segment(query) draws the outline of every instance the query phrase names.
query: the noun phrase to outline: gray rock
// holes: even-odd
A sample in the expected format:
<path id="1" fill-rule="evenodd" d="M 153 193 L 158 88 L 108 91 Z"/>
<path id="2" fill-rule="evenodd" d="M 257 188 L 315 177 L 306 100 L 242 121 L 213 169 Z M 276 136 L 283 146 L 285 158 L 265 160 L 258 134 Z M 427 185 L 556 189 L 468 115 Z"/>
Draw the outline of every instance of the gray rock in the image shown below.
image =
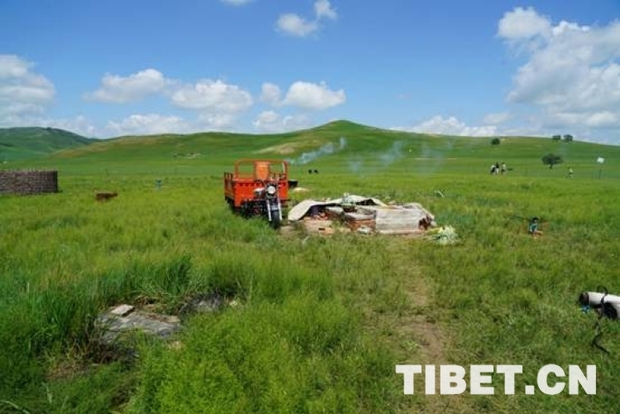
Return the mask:
<path id="1" fill-rule="evenodd" d="M 181 329 L 180 321 L 178 317 L 171 315 L 165 315 L 137 310 L 123 316 L 115 312 L 120 306 L 98 316 L 96 324 L 103 332 L 102 339 L 104 343 L 111 344 L 115 342 L 123 333 L 134 332 L 138 331 L 147 334 L 162 338 L 166 338 Z"/>

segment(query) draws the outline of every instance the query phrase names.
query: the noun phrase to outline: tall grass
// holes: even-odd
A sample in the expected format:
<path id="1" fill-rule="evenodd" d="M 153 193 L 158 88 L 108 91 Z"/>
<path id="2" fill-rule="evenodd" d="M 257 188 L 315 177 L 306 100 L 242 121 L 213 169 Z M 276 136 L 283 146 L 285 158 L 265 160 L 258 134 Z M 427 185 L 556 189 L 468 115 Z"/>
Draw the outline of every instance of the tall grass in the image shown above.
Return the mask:
<path id="1" fill-rule="evenodd" d="M 264 302 L 214 316 L 196 317 L 181 339 L 183 346 L 180 350 L 149 348 L 141 373 L 141 385 L 129 412 L 255 412 L 259 413 L 322 412 L 374 412 L 389 405 L 390 392 L 380 385 L 390 374 L 389 354 L 373 353 L 372 345 L 363 343 L 350 313 L 340 305 L 297 294 L 280 304 Z M 369 405 L 362 409 L 361 404 Z"/>
<path id="2" fill-rule="evenodd" d="M 436 215 L 437 223 L 455 226 L 462 243 L 443 247 L 426 240 L 340 233 L 329 237 L 276 233 L 260 219 L 245 220 L 231 215 L 221 197 L 221 166 L 245 153 L 238 144 L 218 147 L 223 160 L 181 160 L 187 167 L 167 152 L 179 150 L 166 137 L 164 147 L 151 146 L 139 166 L 111 160 L 132 145 L 116 143 L 113 151 L 81 153 L 83 158 L 57 158 L 40 161 L 62 165 L 61 193 L 41 197 L 0 197 L 0 373 L 0 411 L 15 407 L 31 412 L 318 412 L 591 412 L 612 412 L 618 393 L 615 387 L 619 326 L 606 322 L 603 340 L 610 356 L 592 347 L 594 315 L 582 312 L 575 302 L 579 292 L 603 286 L 617 292 L 619 242 L 617 168 L 609 164 L 603 177 L 583 175 L 587 159 L 597 151 L 587 146 L 573 180 L 541 165 L 536 149 L 503 141 L 499 149 L 458 138 L 434 142 L 397 133 L 384 143 L 373 130 L 339 153 L 314 162 L 322 174 L 304 175 L 304 165 L 292 170 L 311 193 L 292 197 L 337 197 L 346 191 L 398 202 L 418 201 Z M 526 373 L 516 387 L 535 382 L 535 371 L 545 363 L 598 365 L 598 396 L 547 397 L 541 395 L 440 397 L 402 396 L 402 378 L 394 373 L 394 365 L 403 363 L 522 364 Z M 162 312 L 176 312 L 195 297 L 216 293 L 232 304 L 212 313 L 187 316 L 183 331 L 169 343 L 140 338 L 137 364 L 103 363 L 94 357 L 95 317 L 117 303 L 156 304 Z M 515 169 L 506 176 L 488 176 L 486 163 L 489 158 L 507 161 Z M 541 216 L 544 235 L 535 239 L 526 234 L 527 216 Z M 407 151 L 390 163 L 373 155 L 389 151 L 399 139 Z M 95 203 L 93 190 L 116 189 L 120 196 L 106 203 Z M 323 141 L 349 134 L 346 129 L 330 131 Z M 201 139 L 191 138 L 187 147 L 198 153 Z M 366 167 L 353 175 L 351 159 Z M 265 146 L 281 142 L 281 137 L 271 136 Z M 564 156 L 576 156 L 572 146 Z M 251 151 L 264 145 L 252 142 Z"/>

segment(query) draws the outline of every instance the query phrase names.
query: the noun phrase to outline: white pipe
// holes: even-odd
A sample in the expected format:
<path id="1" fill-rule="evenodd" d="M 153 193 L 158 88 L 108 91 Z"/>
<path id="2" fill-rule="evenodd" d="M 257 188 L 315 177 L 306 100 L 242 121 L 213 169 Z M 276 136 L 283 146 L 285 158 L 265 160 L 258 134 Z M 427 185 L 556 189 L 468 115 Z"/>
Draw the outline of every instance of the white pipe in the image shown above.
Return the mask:
<path id="1" fill-rule="evenodd" d="M 598 292 L 583 292 L 586 296 L 587 300 L 587 304 L 592 305 L 599 305 L 603 302 L 604 303 L 610 303 L 620 305 L 620 296 L 609 294 L 602 293 Z"/>

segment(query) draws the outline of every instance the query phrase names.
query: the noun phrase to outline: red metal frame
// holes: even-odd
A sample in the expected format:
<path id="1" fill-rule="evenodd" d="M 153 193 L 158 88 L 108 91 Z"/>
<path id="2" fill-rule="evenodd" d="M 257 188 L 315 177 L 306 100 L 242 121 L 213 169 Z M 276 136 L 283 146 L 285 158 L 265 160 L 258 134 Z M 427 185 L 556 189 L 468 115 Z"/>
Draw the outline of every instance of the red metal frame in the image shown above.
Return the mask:
<path id="1" fill-rule="evenodd" d="M 263 159 L 242 159 L 235 162 L 234 167 L 234 172 L 224 172 L 224 188 L 225 198 L 230 205 L 235 208 L 241 207 L 244 202 L 255 200 L 255 194 L 254 190 L 258 188 L 263 188 L 269 183 L 277 183 L 280 201 L 284 206 L 288 198 L 288 171 L 289 167 L 288 162 L 283 160 Z M 251 169 L 247 167 L 251 165 Z"/>

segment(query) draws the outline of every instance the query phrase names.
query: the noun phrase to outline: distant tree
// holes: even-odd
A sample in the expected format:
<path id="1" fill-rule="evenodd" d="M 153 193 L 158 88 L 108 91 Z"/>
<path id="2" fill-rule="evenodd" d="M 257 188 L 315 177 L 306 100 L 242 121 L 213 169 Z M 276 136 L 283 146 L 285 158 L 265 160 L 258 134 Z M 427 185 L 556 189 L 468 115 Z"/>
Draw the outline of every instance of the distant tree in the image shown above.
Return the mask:
<path id="1" fill-rule="evenodd" d="M 553 135 L 552 138 L 553 141 L 560 141 L 562 139 L 561 135 Z"/>
<path id="2" fill-rule="evenodd" d="M 499 145 L 501 143 L 500 139 L 496 137 L 491 140 L 491 145 Z"/>
<path id="3" fill-rule="evenodd" d="M 565 134 L 563 137 L 563 141 L 566 142 L 572 142 L 573 140 L 573 136 L 569 134 Z"/>
<path id="4" fill-rule="evenodd" d="M 549 168 L 552 169 L 554 165 L 559 164 L 563 162 L 563 160 L 561 156 L 554 154 L 551 153 L 547 154 L 542 157 L 542 161 L 544 165 L 549 165 Z"/>

